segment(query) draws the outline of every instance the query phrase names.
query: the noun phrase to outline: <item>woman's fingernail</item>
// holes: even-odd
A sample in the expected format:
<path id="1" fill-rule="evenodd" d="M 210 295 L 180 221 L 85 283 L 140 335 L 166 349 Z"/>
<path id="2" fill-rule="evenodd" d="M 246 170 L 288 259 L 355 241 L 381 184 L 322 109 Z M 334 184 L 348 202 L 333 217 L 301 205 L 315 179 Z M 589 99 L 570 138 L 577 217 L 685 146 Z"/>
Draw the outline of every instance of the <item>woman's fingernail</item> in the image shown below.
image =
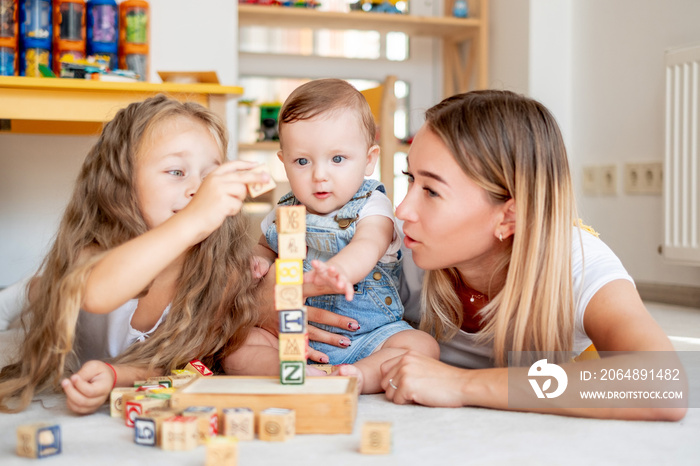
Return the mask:
<path id="1" fill-rule="evenodd" d="M 341 339 L 339 342 L 340 345 L 343 346 L 347 347 L 351 345 L 351 344 L 350 340 L 345 339 Z"/>
<path id="2" fill-rule="evenodd" d="M 320 360 L 322 363 L 327 363 L 329 362 L 329 358 L 327 357 L 321 357 Z"/>
<path id="3" fill-rule="evenodd" d="M 348 324 L 348 328 L 351 330 L 355 331 L 360 329 L 360 325 L 356 323 L 352 322 L 351 322 L 349 323 Z"/>

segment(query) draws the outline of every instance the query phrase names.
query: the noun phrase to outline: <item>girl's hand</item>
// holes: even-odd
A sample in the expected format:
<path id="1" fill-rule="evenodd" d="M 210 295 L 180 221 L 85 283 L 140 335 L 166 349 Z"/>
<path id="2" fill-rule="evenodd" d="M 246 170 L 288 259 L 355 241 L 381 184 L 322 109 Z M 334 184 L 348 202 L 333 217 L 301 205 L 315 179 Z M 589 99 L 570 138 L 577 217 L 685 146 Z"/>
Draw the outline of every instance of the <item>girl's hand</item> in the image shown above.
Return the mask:
<path id="1" fill-rule="evenodd" d="M 346 275 L 336 266 L 325 263 L 318 260 L 312 260 L 311 264 L 314 269 L 304 274 L 304 282 L 312 284 L 322 290 L 324 290 L 324 294 L 344 294 L 347 301 L 352 301 L 354 294 L 353 284 L 348 280 Z"/>
<path id="2" fill-rule="evenodd" d="M 194 225 L 198 225 L 205 237 L 220 226 L 227 217 L 237 215 L 240 211 L 247 194 L 247 185 L 253 183 L 265 183 L 269 181 L 271 175 L 261 172 L 252 172 L 251 169 L 260 165 L 252 162 L 238 161 L 233 161 L 222 164 L 204 178 L 201 185 L 187 206 L 180 213 L 190 216 Z"/>
<path id="3" fill-rule="evenodd" d="M 68 407 L 73 411 L 79 414 L 86 414 L 93 413 L 103 405 L 109 396 L 115 381 L 113 370 L 106 363 L 96 360 L 92 360 L 85 363 L 78 372 L 66 379 L 62 380 L 61 385 L 64 390 Z"/>
<path id="4" fill-rule="evenodd" d="M 381 365 L 382 380 L 381 385 L 385 390 L 387 398 L 397 404 L 415 403 L 427 406 L 438 407 L 460 407 L 467 404 L 463 398 L 463 388 L 469 371 L 448 365 L 437 360 L 416 352 L 410 351 L 400 356 L 388 360 Z"/>

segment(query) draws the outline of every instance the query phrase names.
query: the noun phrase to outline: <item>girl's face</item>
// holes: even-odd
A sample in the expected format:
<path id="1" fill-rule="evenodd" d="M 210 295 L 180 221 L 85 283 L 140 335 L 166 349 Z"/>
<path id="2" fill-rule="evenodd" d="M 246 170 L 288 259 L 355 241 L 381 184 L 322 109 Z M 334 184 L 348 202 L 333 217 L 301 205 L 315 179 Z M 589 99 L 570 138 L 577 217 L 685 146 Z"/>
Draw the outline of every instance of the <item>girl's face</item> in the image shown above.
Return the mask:
<path id="1" fill-rule="evenodd" d="M 160 123 L 146 138 L 136 158 L 135 171 L 135 186 L 139 208 L 149 229 L 157 227 L 183 208 L 188 204 L 206 176 L 221 164 L 222 156 L 219 146 L 207 127 L 201 122 L 184 117 L 175 117 Z"/>
<path id="2" fill-rule="evenodd" d="M 396 210 L 396 216 L 403 221 L 404 244 L 411 249 L 414 262 L 423 270 L 433 270 L 451 267 L 462 269 L 473 269 L 488 263 L 494 254 L 497 228 L 501 220 L 503 209 L 490 201 L 486 191 L 477 185 L 463 172 L 442 140 L 430 129 L 424 125 L 415 136 L 408 155 L 408 168 L 409 188 L 406 196 Z"/>

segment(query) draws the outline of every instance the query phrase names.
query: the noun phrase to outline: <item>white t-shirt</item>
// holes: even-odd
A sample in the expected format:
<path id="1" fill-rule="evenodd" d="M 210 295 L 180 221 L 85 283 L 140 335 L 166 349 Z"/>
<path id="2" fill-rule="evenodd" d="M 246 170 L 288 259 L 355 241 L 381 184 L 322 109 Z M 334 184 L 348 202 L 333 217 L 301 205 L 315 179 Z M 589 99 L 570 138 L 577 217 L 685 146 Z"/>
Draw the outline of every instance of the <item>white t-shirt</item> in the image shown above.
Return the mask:
<path id="1" fill-rule="evenodd" d="M 359 213 L 358 222 L 367 217 L 377 215 L 384 216 L 392 220 L 394 228 L 394 233 L 390 244 L 385 254 L 379 261 L 383 263 L 390 263 L 397 260 L 397 254 L 401 247 L 402 241 L 402 236 L 394 215 L 393 205 L 388 197 L 380 191 L 374 190 Z M 261 222 L 261 229 L 264 234 L 273 223 L 276 215 L 276 209 L 280 206 L 276 206 Z M 329 218 L 335 217 L 339 210 L 337 210 L 322 216 Z"/>
<path id="2" fill-rule="evenodd" d="M 617 257 L 605 243 L 595 236 L 585 231 L 574 228 L 572 251 L 572 265 L 573 287 L 575 303 L 574 352 L 579 353 L 592 344 L 584 329 L 583 320 L 586 308 L 592 297 L 606 284 L 614 280 L 623 279 L 634 282 Z M 455 366 L 469 368 L 491 367 L 492 347 L 477 344 L 476 335 L 459 330 L 453 339 L 440 344 L 442 361 Z M 412 259 L 411 250 L 403 248 L 404 255 L 400 291 L 400 295 L 405 308 L 404 320 L 416 323 L 420 321 L 420 296 L 424 272 L 416 266 Z M 577 231 L 581 231 L 580 240 Z"/>
<path id="3" fill-rule="evenodd" d="M 76 333 L 76 352 L 81 364 L 94 359 L 102 360 L 116 357 L 125 351 L 129 346 L 138 341 L 143 341 L 153 333 L 166 317 L 170 309 L 170 305 L 168 305 L 155 325 L 149 330 L 144 333 L 131 327 L 131 320 L 138 306 L 138 300 L 132 299 L 112 312 L 105 314 L 95 314 L 81 310 L 79 315 Z"/>

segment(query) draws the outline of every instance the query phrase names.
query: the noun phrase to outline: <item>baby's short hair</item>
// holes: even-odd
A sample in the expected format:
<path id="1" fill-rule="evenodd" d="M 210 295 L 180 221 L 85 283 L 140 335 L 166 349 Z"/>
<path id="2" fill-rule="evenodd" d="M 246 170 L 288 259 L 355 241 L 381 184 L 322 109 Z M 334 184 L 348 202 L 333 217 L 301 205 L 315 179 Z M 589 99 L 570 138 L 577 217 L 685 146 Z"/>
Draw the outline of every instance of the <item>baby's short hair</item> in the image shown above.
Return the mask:
<path id="1" fill-rule="evenodd" d="M 311 119 L 324 113 L 341 109 L 348 109 L 356 111 L 366 136 L 368 147 L 375 143 L 376 133 L 376 125 L 370 107 L 363 95 L 345 80 L 328 78 L 310 81 L 300 86 L 293 91 L 282 106 L 279 115 L 279 125 L 280 133 L 284 124 Z"/>

